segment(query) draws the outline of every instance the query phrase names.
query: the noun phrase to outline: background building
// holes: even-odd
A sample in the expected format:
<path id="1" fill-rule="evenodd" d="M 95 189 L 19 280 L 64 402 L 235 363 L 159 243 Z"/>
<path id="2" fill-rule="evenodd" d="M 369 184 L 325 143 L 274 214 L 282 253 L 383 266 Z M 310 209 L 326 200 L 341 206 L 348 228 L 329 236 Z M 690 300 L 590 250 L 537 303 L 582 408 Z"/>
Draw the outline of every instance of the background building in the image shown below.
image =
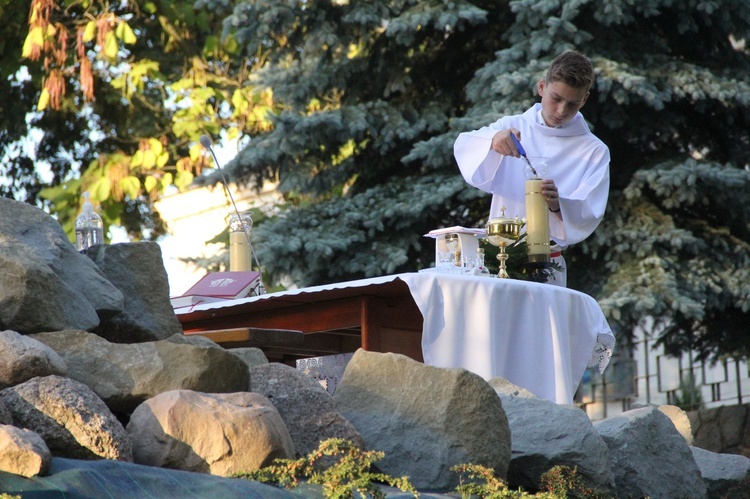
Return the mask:
<path id="1" fill-rule="evenodd" d="M 167 226 L 169 235 L 162 238 L 159 242 L 163 254 L 164 264 L 169 278 L 170 296 L 179 296 L 205 275 L 206 271 L 182 260 L 186 258 L 208 258 L 215 257 L 226 249 L 224 245 L 207 243 L 226 229 L 228 216 L 233 210 L 230 198 L 220 183 L 212 188 L 203 187 L 191 189 L 182 193 L 177 193 L 165 196 L 154 204 Z M 260 192 L 247 188 L 238 188 L 235 184 L 230 184 L 232 195 L 239 211 L 244 211 L 255 208 L 272 209 L 279 197 L 275 184 L 267 183 Z"/>

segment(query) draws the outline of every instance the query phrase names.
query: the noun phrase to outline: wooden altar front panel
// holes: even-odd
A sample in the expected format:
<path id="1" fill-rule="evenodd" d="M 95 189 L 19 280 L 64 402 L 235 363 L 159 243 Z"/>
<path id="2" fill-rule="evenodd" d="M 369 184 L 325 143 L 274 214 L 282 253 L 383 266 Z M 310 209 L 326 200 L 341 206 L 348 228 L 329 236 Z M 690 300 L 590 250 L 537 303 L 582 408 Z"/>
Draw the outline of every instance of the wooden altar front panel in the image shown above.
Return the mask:
<path id="1" fill-rule="evenodd" d="M 228 348 L 248 346 L 260 348 L 270 361 L 281 362 L 293 365 L 296 359 L 351 352 L 359 348 L 371 351 L 399 353 L 423 362 L 421 343 L 423 319 L 405 282 L 397 279 L 393 281 L 365 286 L 263 296 L 237 303 L 232 301 L 218 303 L 211 309 L 177 314 L 186 335 L 204 336 Z"/>

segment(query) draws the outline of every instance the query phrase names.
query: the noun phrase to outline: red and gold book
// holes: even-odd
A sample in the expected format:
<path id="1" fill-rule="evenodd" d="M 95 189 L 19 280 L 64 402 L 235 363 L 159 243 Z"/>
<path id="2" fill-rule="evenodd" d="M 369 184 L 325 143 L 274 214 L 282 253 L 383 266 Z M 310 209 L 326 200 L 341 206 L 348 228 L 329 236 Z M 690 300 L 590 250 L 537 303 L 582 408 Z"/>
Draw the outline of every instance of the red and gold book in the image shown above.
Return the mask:
<path id="1" fill-rule="evenodd" d="M 260 271 L 230 271 L 228 272 L 210 272 L 185 292 L 183 295 L 171 298 L 173 308 L 192 305 L 203 302 L 242 298 L 248 295 L 260 285 Z"/>

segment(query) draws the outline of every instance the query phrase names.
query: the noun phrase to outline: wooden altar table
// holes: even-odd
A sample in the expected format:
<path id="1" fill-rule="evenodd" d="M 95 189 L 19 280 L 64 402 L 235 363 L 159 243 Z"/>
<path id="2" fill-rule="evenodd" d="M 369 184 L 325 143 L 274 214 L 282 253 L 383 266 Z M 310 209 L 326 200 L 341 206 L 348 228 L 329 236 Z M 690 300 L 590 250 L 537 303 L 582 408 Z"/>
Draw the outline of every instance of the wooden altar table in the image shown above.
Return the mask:
<path id="1" fill-rule="evenodd" d="M 203 304 L 176 311 L 185 333 L 206 336 L 227 347 L 254 346 L 261 348 L 270 360 L 291 363 L 300 358 L 352 352 L 359 348 L 372 351 L 400 353 L 433 366 L 452 368 L 465 368 L 487 379 L 501 376 L 543 398 L 561 403 L 570 403 L 587 366 L 606 367 L 614 345 L 614 338 L 601 310 L 594 299 L 580 292 L 540 283 L 475 276 L 423 272 L 401 274 L 300 289 L 235 300 Z"/>

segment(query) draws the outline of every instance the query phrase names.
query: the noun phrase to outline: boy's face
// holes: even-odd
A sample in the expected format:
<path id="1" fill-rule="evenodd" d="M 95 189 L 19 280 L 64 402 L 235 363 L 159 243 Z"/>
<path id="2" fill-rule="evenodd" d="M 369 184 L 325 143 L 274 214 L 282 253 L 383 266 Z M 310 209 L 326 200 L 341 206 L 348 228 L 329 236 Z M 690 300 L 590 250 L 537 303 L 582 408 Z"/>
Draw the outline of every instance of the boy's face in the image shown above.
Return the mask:
<path id="1" fill-rule="evenodd" d="M 572 87 L 562 81 L 546 82 L 543 78 L 538 85 L 538 93 L 542 98 L 542 116 L 548 126 L 553 127 L 559 127 L 570 121 L 583 106 L 589 95 L 589 91 L 584 88 L 578 88 Z"/>

